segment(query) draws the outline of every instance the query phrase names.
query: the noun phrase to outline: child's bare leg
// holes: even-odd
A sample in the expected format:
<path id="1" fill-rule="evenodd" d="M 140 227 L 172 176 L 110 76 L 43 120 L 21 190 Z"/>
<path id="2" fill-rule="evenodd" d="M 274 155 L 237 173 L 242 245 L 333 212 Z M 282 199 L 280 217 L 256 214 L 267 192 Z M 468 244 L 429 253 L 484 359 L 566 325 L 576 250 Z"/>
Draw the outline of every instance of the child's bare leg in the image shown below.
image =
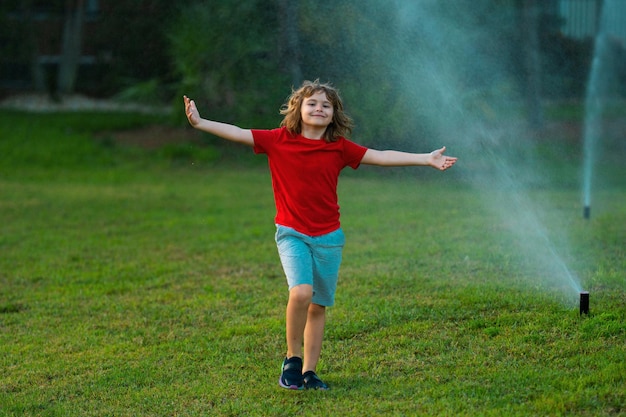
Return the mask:
<path id="1" fill-rule="evenodd" d="M 287 356 L 289 358 L 296 356 L 302 358 L 303 354 L 302 347 L 304 339 L 304 334 L 307 321 L 307 315 L 311 302 L 313 290 L 311 285 L 304 284 L 293 287 L 289 293 L 289 299 L 286 311 L 286 324 Z"/>
<path id="2" fill-rule="evenodd" d="M 306 326 L 304 330 L 304 355 L 303 372 L 311 371 L 315 371 L 320 357 L 322 345 L 325 323 L 325 307 L 317 304 L 311 303 L 308 308 L 308 312 Z"/>

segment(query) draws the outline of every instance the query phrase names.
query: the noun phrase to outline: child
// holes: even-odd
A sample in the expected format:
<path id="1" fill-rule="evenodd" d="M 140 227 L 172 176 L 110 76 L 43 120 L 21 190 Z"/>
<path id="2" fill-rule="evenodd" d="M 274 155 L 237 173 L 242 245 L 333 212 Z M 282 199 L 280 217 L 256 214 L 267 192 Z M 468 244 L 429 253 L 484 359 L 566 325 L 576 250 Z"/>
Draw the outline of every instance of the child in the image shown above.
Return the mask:
<path id="1" fill-rule="evenodd" d="M 286 311 L 286 330 L 287 352 L 279 382 L 281 387 L 291 389 L 329 389 L 315 373 L 321 351 L 325 322 L 325 308 L 333 305 L 344 240 L 344 235 L 340 227 L 337 194 L 337 184 L 340 171 L 347 166 L 357 169 L 360 164 L 383 166 L 429 166 L 444 171 L 456 163 L 457 158 L 443 155 L 445 147 L 426 154 L 409 153 L 390 150 L 383 151 L 366 148 L 346 139 L 352 128 L 352 121 L 344 112 L 341 98 L 333 86 L 317 81 L 304 81 L 300 88 L 294 91 L 279 112 L 285 116 L 279 129 L 267 130 L 244 129 L 231 125 L 201 118 L 193 100 L 184 97 L 185 111 L 190 124 L 195 128 L 226 139 L 253 147 L 254 153 L 267 153 L 277 213 L 275 219 L 277 229 L 275 237 L 281 261 L 289 287 L 289 296 Z"/>

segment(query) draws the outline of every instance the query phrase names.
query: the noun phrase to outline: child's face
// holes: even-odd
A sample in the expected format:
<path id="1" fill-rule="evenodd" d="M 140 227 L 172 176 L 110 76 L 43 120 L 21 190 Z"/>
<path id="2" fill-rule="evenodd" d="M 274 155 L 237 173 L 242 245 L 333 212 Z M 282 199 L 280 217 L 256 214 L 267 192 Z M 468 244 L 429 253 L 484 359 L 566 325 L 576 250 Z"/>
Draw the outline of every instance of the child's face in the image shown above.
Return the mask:
<path id="1" fill-rule="evenodd" d="M 301 108 L 301 112 L 302 124 L 318 128 L 327 127 L 332 121 L 334 112 L 334 108 L 331 102 L 327 98 L 326 94 L 322 91 L 320 91 L 304 99 Z"/>

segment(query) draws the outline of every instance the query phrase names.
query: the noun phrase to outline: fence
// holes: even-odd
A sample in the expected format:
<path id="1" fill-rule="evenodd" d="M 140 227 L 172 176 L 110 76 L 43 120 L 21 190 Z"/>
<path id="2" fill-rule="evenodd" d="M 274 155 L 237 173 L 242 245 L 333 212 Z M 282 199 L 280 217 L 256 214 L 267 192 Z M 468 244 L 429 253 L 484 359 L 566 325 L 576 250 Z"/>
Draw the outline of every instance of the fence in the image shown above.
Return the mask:
<path id="1" fill-rule="evenodd" d="M 602 29 L 612 36 L 621 40 L 622 44 L 626 43 L 626 1 L 622 0 L 557 0 L 556 11 L 562 20 L 561 33 L 568 37 L 578 39 L 591 38 L 595 37 L 599 30 Z M 610 7 L 611 9 L 604 22 L 601 22 L 602 8 Z M 602 23 L 603 27 L 599 28 Z"/>

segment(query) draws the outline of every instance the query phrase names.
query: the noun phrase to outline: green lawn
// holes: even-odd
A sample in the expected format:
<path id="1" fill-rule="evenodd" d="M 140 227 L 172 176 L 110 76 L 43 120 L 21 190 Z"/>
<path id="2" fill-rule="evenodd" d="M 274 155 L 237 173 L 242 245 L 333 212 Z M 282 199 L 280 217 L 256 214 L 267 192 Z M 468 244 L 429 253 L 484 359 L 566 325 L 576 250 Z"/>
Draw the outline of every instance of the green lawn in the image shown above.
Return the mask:
<path id="1" fill-rule="evenodd" d="M 541 218 L 567 265 L 591 294 L 591 315 L 579 317 L 576 291 L 555 283 L 526 257 L 518 236 L 510 233 L 504 221 L 485 209 L 484 198 L 452 171 L 441 174 L 388 174 L 367 168 L 345 174 L 340 185 L 343 225 L 347 239 L 336 305 L 330 311 L 319 374 L 333 387 L 329 392 L 295 392 L 279 389 L 277 381 L 284 350 L 284 308 L 288 295 L 273 240 L 273 203 L 269 176 L 265 165 L 231 157 L 237 150 L 182 145 L 166 151 L 148 151 L 116 145 L 109 137 L 113 131 L 155 123 L 154 118 L 132 114 L 30 115 L 0 111 L 0 416 L 283 416 L 306 415 L 347 416 L 414 415 L 512 416 L 519 415 L 609 416 L 626 415 L 626 191 L 620 177 L 598 192 L 591 220 L 583 220 L 578 187 L 540 187 L 529 198 L 542 202 Z M 560 168 L 571 173 L 571 164 Z"/>

